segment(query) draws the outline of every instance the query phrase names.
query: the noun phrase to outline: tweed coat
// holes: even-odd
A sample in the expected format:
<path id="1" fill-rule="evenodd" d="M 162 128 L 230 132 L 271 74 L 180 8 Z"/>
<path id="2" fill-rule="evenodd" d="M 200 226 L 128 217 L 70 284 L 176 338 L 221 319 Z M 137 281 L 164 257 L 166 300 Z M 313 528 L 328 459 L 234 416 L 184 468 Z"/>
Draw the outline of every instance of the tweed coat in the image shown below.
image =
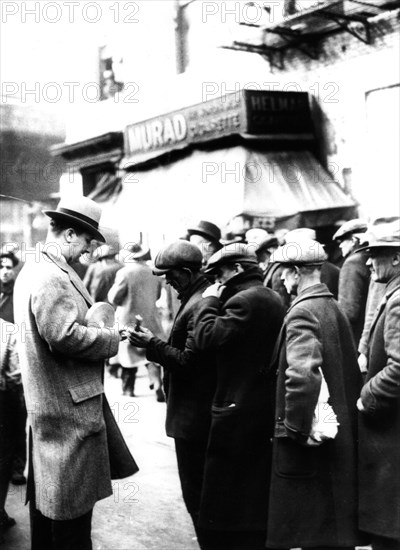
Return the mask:
<path id="1" fill-rule="evenodd" d="M 56 520 L 68 520 L 81 516 L 93 508 L 95 502 L 112 494 L 106 432 L 102 408 L 104 359 L 115 354 L 118 348 L 119 338 L 117 330 L 84 326 L 84 319 L 92 300 L 78 275 L 63 259 L 42 251 L 39 258 L 34 258 L 25 264 L 16 282 L 14 297 L 15 321 L 18 328 L 17 343 L 29 420 L 32 436 L 32 463 L 34 472 L 36 507 L 46 517 Z"/>
<path id="2" fill-rule="evenodd" d="M 362 542 L 357 529 L 357 458 L 356 454 L 357 428 L 357 413 L 356 404 L 361 384 L 361 376 L 357 362 L 357 356 L 348 320 L 341 311 L 325 284 L 319 283 L 299 293 L 287 313 L 276 351 L 278 370 L 272 476 L 271 481 L 267 546 L 278 548 L 326 546 L 354 546 Z M 318 447 L 310 447 L 305 445 L 310 433 L 314 411 L 318 400 L 321 383 L 320 366 L 329 390 L 331 404 L 339 422 L 338 433 L 335 439 L 326 441 Z M 328 422 L 332 420 L 329 416 L 324 421 Z"/>
<path id="3" fill-rule="evenodd" d="M 167 398 L 166 432 L 168 436 L 187 440 L 200 441 L 206 441 L 208 437 L 211 418 L 211 404 L 215 389 L 216 382 L 215 361 L 212 354 L 197 350 L 194 343 L 194 332 L 195 314 L 203 292 L 210 284 L 202 274 L 181 297 L 181 305 L 178 311 L 167 343 L 156 337 L 152 338 L 147 349 L 147 358 L 164 366 L 164 387 Z"/>
<path id="4" fill-rule="evenodd" d="M 161 284 L 159 278 L 153 275 L 151 268 L 144 262 L 134 261 L 116 272 L 114 283 L 108 293 L 108 299 L 112 305 L 116 306 L 116 320 L 121 328 L 127 325 L 136 325 L 135 315 L 143 316 L 143 325 L 160 338 L 164 338 L 164 333 L 156 304 L 161 292 Z M 136 367 L 145 361 L 145 351 L 130 344 L 126 341 L 121 341 L 118 354 L 119 362 L 124 368 Z"/>
<path id="5" fill-rule="evenodd" d="M 212 351 L 217 357 L 217 386 L 212 407 L 212 421 L 207 451 L 199 520 L 199 525 L 205 529 L 236 531 L 266 531 L 267 521 L 268 491 L 272 448 L 270 441 L 273 428 L 273 381 L 267 377 L 266 371 L 284 316 L 284 308 L 277 293 L 263 286 L 261 273 L 256 269 L 241 273 L 228 281 L 220 300 L 215 297 L 203 298 L 199 308 L 195 331 L 195 342 L 199 349 Z"/>
<path id="6" fill-rule="evenodd" d="M 372 322 L 368 347 L 368 371 L 366 381 L 361 393 L 361 399 L 365 410 L 360 413 L 360 528 L 368 533 L 400 540 L 400 340 L 399 336 L 400 316 L 400 275 L 388 282 L 385 295 Z"/>
<path id="7" fill-rule="evenodd" d="M 370 271 L 366 263 L 368 256 L 366 251 L 357 252 L 353 251 L 345 260 L 340 271 L 339 280 L 339 288 L 338 301 L 341 308 L 348 318 L 352 328 L 355 344 L 358 347 L 363 330 L 365 317 L 370 280 Z"/>

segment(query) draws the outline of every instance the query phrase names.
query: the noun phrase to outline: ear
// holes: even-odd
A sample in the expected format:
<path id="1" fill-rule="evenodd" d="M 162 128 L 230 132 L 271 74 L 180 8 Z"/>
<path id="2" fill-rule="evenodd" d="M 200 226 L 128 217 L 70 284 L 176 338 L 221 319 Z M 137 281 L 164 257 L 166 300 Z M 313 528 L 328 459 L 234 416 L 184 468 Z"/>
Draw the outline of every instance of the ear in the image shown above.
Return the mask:
<path id="1" fill-rule="evenodd" d="M 394 255 L 392 257 L 392 264 L 393 266 L 397 266 L 400 265 L 400 251 L 396 251 Z"/>
<path id="2" fill-rule="evenodd" d="M 73 241 L 73 240 L 76 235 L 75 231 L 73 228 L 69 228 L 64 231 L 64 234 L 66 242 L 70 242 Z"/>

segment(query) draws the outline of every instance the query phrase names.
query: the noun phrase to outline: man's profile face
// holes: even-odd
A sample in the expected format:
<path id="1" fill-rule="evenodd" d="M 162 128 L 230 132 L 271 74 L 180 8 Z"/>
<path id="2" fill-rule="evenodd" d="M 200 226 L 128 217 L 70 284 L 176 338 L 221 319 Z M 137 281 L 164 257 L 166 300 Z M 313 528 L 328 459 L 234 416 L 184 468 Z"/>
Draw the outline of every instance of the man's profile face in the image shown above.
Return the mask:
<path id="1" fill-rule="evenodd" d="M 339 246 L 340 249 L 343 257 L 346 258 L 352 251 L 354 247 L 354 242 L 351 236 L 340 241 Z"/>
<path id="2" fill-rule="evenodd" d="M 297 293 L 298 284 L 298 280 L 297 273 L 295 267 L 291 266 L 285 266 L 282 272 L 281 276 L 281 280 L 282 280 L 288 294 L 293 295 Z"/>
<path id="3" fill-rule="evenodd" d="M 170 269 L 165 275 L 165 279 L 167 284 L 171 286 L 178 294 L 186 290 L 190 283 L 191 279 L 191 274 L 190 270 L 186 269 Z"/>
<path id="4" fill-rule="evenodd" d="M 387 282 L 399 272 L 399 251 L 395 251 L 383 248 L 372 248 L 369 253 L 369 258 L 365 264 L 370 267 L 371 274 L 371 279 L 377 282 Z"/>
<path id="5" fill-rule="evenodd" d="M 73 229 L 73 234 L 71 234 L 71 239 L 69 242 L 69 254 L 68 263 L 72 263 L 76 261 L 84 254 L 90 254 L 91 244 L 93 240 L 93 236 L 85 231 L 78 234 Z"/>
<path id="6" fill-rule="evenodd" d="M 231 279 L 239 273 L 235 267 L 236 266 L 226 265 L 221 265 L 216 269 L 215 273 L 215 277 L 216 281 L 222 285 L 229 281 Z"/>
<path id="7" fill-rule="evenodd" d="M 15 279 L 15 272 L 13 262 L 10 258 L 1 258 L 0 277 L 1 282 L 3 283 L 7 283 Z"/>

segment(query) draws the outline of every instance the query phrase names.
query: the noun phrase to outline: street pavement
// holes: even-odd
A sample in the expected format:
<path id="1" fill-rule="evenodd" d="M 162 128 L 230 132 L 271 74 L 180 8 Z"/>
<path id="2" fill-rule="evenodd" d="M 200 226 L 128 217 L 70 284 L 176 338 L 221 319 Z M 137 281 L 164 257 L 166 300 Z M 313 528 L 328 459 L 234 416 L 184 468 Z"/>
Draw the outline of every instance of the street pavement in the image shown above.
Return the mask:
<path id="1" fill-rule="evenodd" d="M 106 375 L 105 387 L 108 400 L 129 447 L 140 469 L 138 473 L 126 479 L 113 482 L 113 495 L 97 503 L 94 510 L 92 528 L 93 550 L 199 550 L 192 524 L 182 500 L 176 462 L 173 440 L 165 435 L 164 425 L 165 419 L 165 403 L 157 403 L 154 392 L 149 389 L 146 368 L 139 370 L 135 391 L 136 397 L 121 396 L 121 381 Z M 24 505 L 25 495 L 25 486 L 11 486 L 6 504 L 7 513 L 16 519 L 17 525 L 9 530 L 5 535 L 5 543 L 0 546 L 1 550 L 30 550 L 28 507 Z"/>

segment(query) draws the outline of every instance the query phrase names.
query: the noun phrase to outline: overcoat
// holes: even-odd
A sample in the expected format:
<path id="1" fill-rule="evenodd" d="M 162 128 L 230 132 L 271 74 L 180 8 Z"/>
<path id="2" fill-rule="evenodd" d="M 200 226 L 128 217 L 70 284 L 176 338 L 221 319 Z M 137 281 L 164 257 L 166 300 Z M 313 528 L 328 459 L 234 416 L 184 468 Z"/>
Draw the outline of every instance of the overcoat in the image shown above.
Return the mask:
<path id="1" fill-rule="evenodd" d="M 194 344 L 194 333 L 195 313 L 202 295 L 209 283 L 200 273 L 187 290 L 179 296 L 181 304 L 174 321 L 167 343 L 156 336 L 150 340 L 146 353 L 148 360 L 161 364 L 164 369 L 164 387 L 167 402 L 166 431 L 167 435 L 174 438 L 183 497 L 188 511 L 192 516 L 193 521 L 197 525 L 197 519 L 203 478 L 205 454 L 211 419 L 211 404 L 215 389 L 216 372 L 214 359 L 209 353 L 197 350 Z"/>
<path id="2" fill-rule="evenodd" d="M 399 336 L 400 316 L 400 275 L 388 282 L 385 295 L 378 308 L 371 326 L 368 347 L 368 371 L 366 381 L 361 393 L 361 399 L 365 410 L 360 414 L 360 528 L 368 533 L 400 540 L 400 340 Z"/>
<path id="3" fill-rule="evenodd" d="M 205 529 L 236 531 L 266 531 L 269 481 L 272 448 L 270 441 L 273 429 L 272 382 L 268 377 L 266 371 L 284 316 L 284 308 L 277 293 L 263 286 L 261 273 L 257 269 L 241 273 L 228 281 L 220 300 L 215 297 L 204 298 L 200 305 L 196 322 L 195 341 L 199 349 L 212 351 L 217 357 L 217 386 L 212 407 L 212 420 L 207 452 L 203 488 L 200 508 L 199 525 Z"/>
<path id="4" fill-rule="evenodd" d="M 352 330 L 356 346 L 358 347 L 363 330 L 365 317 L 370 280 L 370 272 L 369 268 L 366 264 L 368 257 L 367 251 L 359 251 L 355 250 L 346 258 L 340 271 L 339 280 L 339 288 L 338 301 L 341 308 L 349 320 Z"/>
<path id="5" fill-rule="evenodd" d="M 116 272 L 115 281 L 108 293 L 108 299 L 112 305 L 116 306 L 116 319 L 121 329 L 127 325 L 135 325 L 136 321 L 135 316 L 140 315 L 143 319 L 143 325 L 154 333 L 157 337 L 164 338 L 164 333 L 156 304 L 161 292 L 161 284 L 159 279 L 153 275 L 151 268 L 144 262 L 134 261 Z M 123 340 L 120 344 L 118 355 L 119 363 L 126 368 L 137 366 L 145 360 L 145 351 L 129 344 L 127 340 Z"/>
<path id="6" fill-rule="evenodd" d="M 215 389 L 216 382 L 215 361 L 210 353 L 197 350 L 194 343 L 194 335 L 195 313 L 201 298 L 202 294 L 210 283 L 201 275 L 181 297 L 181 305 L 178 311 L 167 343 L 156 337 L 152 338 L 146 352 L 148 359 L 164 366 L 164 387 L 167 398 L 166 432 L 168 436 L 187 440 L 202 441 L 207 440 L 209 431 L 211 416 L 211 404 Z"/>
<path id="7" fill-rule="evenodd" d="M 361 384 L 361 376 L 358 368 L 356 352 L 348 320 L 341 311 L 325 284 L 320 283 L 312 286 L 299 293 L 287 313 L 275 353 L 278 364 L 276 412 L 267 546 L 278 548 L 326 546 L 355 546 L 361 541 L 357 528 L 357 413 L 356 404 Z M 330 402 L 339 423 L 336 439 L 324 441 L 320 447 L 309 447 L 305 445 L 312 426 L 313 415 L 318 399 L 322 380 L 319 368 L 321 368 L 330 393 Z M 334 419 L 328 415 L 324 421 L 330 422 Z"/>
<path id="8" fill-rule="evenodd" d="M 14 297 L 15 322 L 18 328 L 17 343 L 29 420 L 32 436 L 32 463 L 34 472 L 36 507 L 46 517 L 56 520 L 70 520 L 87 513 L 97 501 L 112 494 L 106 432 L 102 404 L 104 388 L 102 382 L 104 359 L 115 354 L 118 348 L 119 338 L 117 331 L 108 328 L 86 327 L 84 319 L 92 300 L 78 275 L 66 262 L 62 256 L 58 257 L 42 251 L 39 257 L 26 262 L 16 281 Z"/>

